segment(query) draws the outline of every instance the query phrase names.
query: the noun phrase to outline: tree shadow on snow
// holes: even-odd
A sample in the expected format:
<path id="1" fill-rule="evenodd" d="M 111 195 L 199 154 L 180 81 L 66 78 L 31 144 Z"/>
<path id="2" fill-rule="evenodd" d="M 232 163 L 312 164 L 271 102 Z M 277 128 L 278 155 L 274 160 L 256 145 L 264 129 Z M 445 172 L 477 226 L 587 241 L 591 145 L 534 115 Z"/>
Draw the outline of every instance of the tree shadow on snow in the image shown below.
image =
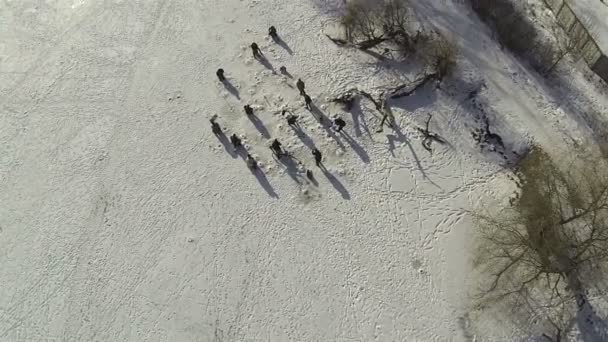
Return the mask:
<path id="1" fill-rule="evenodd" d="M 420 89 L 417 90 L 408 96 L 400 98 L 390 100 L 390 106 L 400 108 L 412 112 L 417 110 L 417 109 L 426 107 L 432 105 L 437 99 L 437 89 L 434 82 L 429 82 Z"/>
<path id="2" fill-rule="evenodd" d="M 337 178 L 331 173 L 321 164 L 320 169 L 324 175 L 336 190 L 341 194 L 343 199 L 348 200 L 350 200 L 350 195 L 348 191 L 340 181 L 338 178 Z"/>
<path id="3" fill-rule="evenodd" d="M 349 111 L 351 114 L 353 120 L 353 124 L 355 131 L 355 136 L 360 137 L 362 134 L 361 127 L 364 130 L 370 139 L 373 139 L 367 123 L 363 114 L 362 108 L 359 101 L 357 99 Z"/>
<path id="4" fill-rule="evenodd" d="M 289 47 L 287 43 L 283 41 L 280 37 L 275 37 L 277 38 L 273 38 L 274 42 L 280 46 L 284 49 L 291 55 L 293 55 L 293 50 Z"/>
<path id="5" fill-rule="evenodd" d="M 399 126 L 396 123 L 393 127 L 394 136 L 393 134 L 387 135 L 389 146 L 389 151 L 394 158 L 395 156 L 394 152 L 395 148 L 395 142 L 403 142 L 407 145 L 411 152 L 415 162 L 417 166 L 423 177 L 429 181 L 432 184 L 441 190 L 441 187 L 434 182 L 429 178 L 422 165 L 409 139 L 404 135 Z"/>
<path id="6" fill-rule="evenodd" d="M 270 134 L 269 132 L 263 123 L 257 115 L 253 114 L 251 115 L 247 115 L 248 118 L 262 135 L 264 138 L 268 139 L 270 138 Z"/>
<path id="7" fill-rule="evenodd" d="M 582 340 L 586 342 L 607 341 L 608 339 L 608 323 L 606 319 L 597 315 L 596 310 L 589 301 L 586 295 L 577 295 L 577 301 L 578 311 L 576 317 L 577 324 Z"/>
<path id="8" fill-rule="evenodd" d="M 240 95 L 238 90 L 229 80 L 225 80 L 223 83 L 223 85 L 225 89 L 239 100 L 240 100 Z"/>
<path id="9" fill-rule="evenodd" d="M 234 150 L 233 146 L 224 133 L 223 133 L 216 135 L 216 136 L 223 146 L 226 151 L 231 157 L 235 159 L 237 158 L 237 154 Z"/>

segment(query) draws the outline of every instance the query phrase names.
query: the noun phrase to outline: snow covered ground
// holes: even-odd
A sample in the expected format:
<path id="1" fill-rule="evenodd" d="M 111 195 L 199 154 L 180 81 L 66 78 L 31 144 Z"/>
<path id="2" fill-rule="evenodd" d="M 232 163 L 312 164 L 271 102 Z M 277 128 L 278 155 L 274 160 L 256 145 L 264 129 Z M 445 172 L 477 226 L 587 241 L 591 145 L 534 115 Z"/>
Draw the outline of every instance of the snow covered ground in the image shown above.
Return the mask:
<path id="1" fill-rule="evenodd" d="M 367 103 L 350 114 L 327 101 L 351 87 L 371 90 L 415 78 L 420 71 L 399 72 L 364 54 L 335 46 L 322 32 L 331 17 L 319 3 L 297 0 L 51 0 L 0 1 L 0 106 L 0 341 L 274 341 L 469 340 L 474 337 L 510 339 L 518 332 L 491 321 L 471 322 L 469 294 L 476 289 L 470 261 L 473 229 L 465 210 L 493 200 L 506 201 L 514 189 L 501 156 L 479 149 L 469 133 L 478 123 L 474 109 L 465 99 L 476 88 L 494 130 L 503 136 L 510 153 L 534 141 L 561 152 L 572 141 L 584 142 L 590 131 L 574 106 L 557 97 L 508 52 L 500 50 L 488 31 L 461 1 L 421 1 L 416 3 L 417 14 L 430 25 L 451 34 L 461 51 L 459 74 L 440 91 L 426 88 L 393 107 L 401 131 L 377 133 L 379 119 Z M 215 114 L 227 134 L 241 134 L 250 153 L 261 161 L 265 176 L 251 174 L 243 160 L 211 133 L 208 120 Z M 328 132 L 306 111 L 295 87 L 295 79 L 303 78 L 317 108 L 328 117 L 339 115 L 347 121 L 347 136 Z M 305 178 L 303 166 L 275 161 L 267 145 L 276 137 L 314 174 L 317 184 Z M 431 128 L 450 142 L 430 154 L 423 148 L 418 130 L 432 112 Z M 302 133 L 295 134 L 278 112 L 287 107 L 299 115 Z M 316 168 L 309 150 L 314 143 L 325 155 L 326 173 Z M 252 58 L 248 45 L 256 40 L 269 61 L 265 66 Z M 285 44 L 277 45 L 265 35 L 270 24 L 276 26 Z M 235 89 L 222 87 L 214 74 L 221 66 Z M 248 120 L 241 106 L 251 103 L 260 121 Z M 603 109 L 601 95 L 585 102 Z M 283 64 L 294 79 L 277 72 Z"/>

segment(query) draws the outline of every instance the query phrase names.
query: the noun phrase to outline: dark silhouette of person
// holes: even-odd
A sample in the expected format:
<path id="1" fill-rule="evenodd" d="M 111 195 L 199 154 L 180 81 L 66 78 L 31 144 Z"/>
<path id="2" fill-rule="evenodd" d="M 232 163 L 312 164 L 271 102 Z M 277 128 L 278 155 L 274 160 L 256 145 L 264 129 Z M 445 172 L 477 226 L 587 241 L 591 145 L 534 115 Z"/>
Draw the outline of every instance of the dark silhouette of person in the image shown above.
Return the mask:
<path id="1" fill-rule="evenodd" d="M 258 166 L 257 161 L 249 154 L 247 154 L 246 161 L 248 167 L 253 171 L 257 170 Z"/>
<path id="2" fill-rule="evenodd" d="M 305 105 L 308 110 L 312 110 L 312 100 L 310 96 L 306 94 L 304 94 Z"/>
<path id="3" fill-rule="evenodd" d="M 299 80 L 296 83 L 297 88 L 300 92 L 300 95 L 304 96 L 305 94 L 306 96 L 305 88 L 305 84 L 301 79 L 297 79 Z"/>
<path id="4" fill-rule="evenodd" d="M 254 114 L 253 109 L 249 104 L 248 104 L 243 107 L 246 114 L 246 115 L 250 116 Z"/>
<path id="5" fill-rule="evenodd" d="M 230 138 L 230 140 L 233 145 L 235 149 L 237 149 L 242 146 L 242 142 L 240 138 L 235 134 L 233 134 Z"/>
<path id="6" fill-rule="evenodd" d="M 262 57 L 262 53 L 258 45 L 255 42 L 251 44 L 252 54 L 253 52 L 253 57 L 256 59 L 258 59 Z"/>
<path id="7" fill-rule="evenodd" d="M 212 129 L 212 132 L 217 136 L 221 134 L 222 134 L 222 130 L 220 126 L 216 121 L 215 123 L 215 118 L 210 120 Z"/>
<path id="8" fill-rule="evenodd" d="M 344 127 L 345 127 L 346 123 L 343 119 L 338 117 L 339 118 L 334 119 L 334 123 L 337 128 L 336 127 L 336 132 L 341 132 Z"/>
<path id="9" fill-rule="evenodd" d="M 269 34 L 272 38 L 272 39 L 276 40 L 278 39 L 278 35 L 275 27 L 274 26 L 270 26 L 269 31 L 268 29 Z"/>
<path id="10" fill-rule="evenodd" d="M 322 162 L 322 153 L 316 148 L 314 148 L 312 152 L 313 157 L 314 155 L 316 165 L 317 165 L 319 168 Z"/>
<path id="11" fill-rule="evenodd" d="M 280 158 L 283 154 L 282 147 L 281 149 L 282 144 L 277 140 L 279 139 L 274 139 L 270 147 L 273 152 Z"/>
<path id="12" fill-rule="evenodd" d="M 220 82 L 224 82 L 226 80 L 224 74 L 224 70 L 221 68 L 217 70 L 216 74 Z"/>

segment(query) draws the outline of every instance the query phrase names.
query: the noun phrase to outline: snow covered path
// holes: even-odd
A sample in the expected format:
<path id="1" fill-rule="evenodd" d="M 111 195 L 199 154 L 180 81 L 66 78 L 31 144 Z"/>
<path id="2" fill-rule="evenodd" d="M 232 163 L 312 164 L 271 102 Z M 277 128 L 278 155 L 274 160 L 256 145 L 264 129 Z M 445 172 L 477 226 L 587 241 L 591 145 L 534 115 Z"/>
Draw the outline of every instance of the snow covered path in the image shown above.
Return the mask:
<path id="1" fill-rule="evenodd" d="M 329 136 L 304 108 L 294 84 L 301 76 L 319 109 L 330 116 L 341 112 L 325 103 L 327 97 L 355 86 L 375 88 L 395 76 L 353 51 L 337 49 L 320 32 L 324 18 L 309 2 L 292 0 L 177 0 L 37 1 L 1 1 L 0 20 L 7 23 L 0 36 L 0 223 L 0 340 L 115 341 L 340 341 L 465 339 L 470 223 L 462 211 L 486 196 L 508 196 L 510 188 L 497 165 L 461 147 L 472 145 L 457 120 L 454 100 L 445 95 L 420 99 L 424 105 L 399 109 L 404 135 L 377 134 L 372 110 L 355 118 L 343 113 L 351 139 Z M 231 155 L 210 131 L 208 119 L 216 113 L 227 132 L 243 135 L 250 150 L 263 164 L 267 177 L 252 176 L 241 157 Z M 438 112 L 438 129 L 455 147 L 438 147 L 432 156 L 424 150 L 412 123 L 423 123 L 427 112 Z M 269 137 L 278 137 L 297 158 L 315 171 L 318 187 L 307 181 L 296 167 L 287 169 L 274 161 L 268 148 Z M 307 136 L 325 153 L 328 173 L 315 169 L 305 137 L 295 135 L 277 112 L 285 106 L 297 112 Z M 532 109 L 518 114 L 528 129 L 513 136 L 515 146 L 528 131 L 550 131 Z M 272 65 L 265 66 L 252 59 L 248 45 L 256 40 Z M 236 90 L 231 93 L 218 83 L 214 72 L 221 66 Z M 287 46 L 278 46 L 265 36 L 268 26 L 275 25 Z M 246 118 L 241 106 L 251 103 L 261 121 L 256 124 Z M 295 79 L 272 73 L 284 64 Z"/>

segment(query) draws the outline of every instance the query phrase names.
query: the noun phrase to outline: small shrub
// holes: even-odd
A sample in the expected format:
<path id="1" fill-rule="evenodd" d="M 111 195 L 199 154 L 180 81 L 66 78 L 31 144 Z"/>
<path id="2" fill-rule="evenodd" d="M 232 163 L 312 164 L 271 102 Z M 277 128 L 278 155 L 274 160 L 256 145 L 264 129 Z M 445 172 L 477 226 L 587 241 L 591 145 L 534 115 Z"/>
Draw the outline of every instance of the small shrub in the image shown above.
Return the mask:
<path id="1" fill-rule="evenodd" d="M 453 42 L 442 35 L 435 32 L 434 34 L 426 36 L 423 40 L 419 42 L 419 52 L 424 60 L 432 69 L 434 73 L 437 73 L 437 79 L 441 81 L 445 77 L 451 75 L 457 64 L 457 49 Z"/>

